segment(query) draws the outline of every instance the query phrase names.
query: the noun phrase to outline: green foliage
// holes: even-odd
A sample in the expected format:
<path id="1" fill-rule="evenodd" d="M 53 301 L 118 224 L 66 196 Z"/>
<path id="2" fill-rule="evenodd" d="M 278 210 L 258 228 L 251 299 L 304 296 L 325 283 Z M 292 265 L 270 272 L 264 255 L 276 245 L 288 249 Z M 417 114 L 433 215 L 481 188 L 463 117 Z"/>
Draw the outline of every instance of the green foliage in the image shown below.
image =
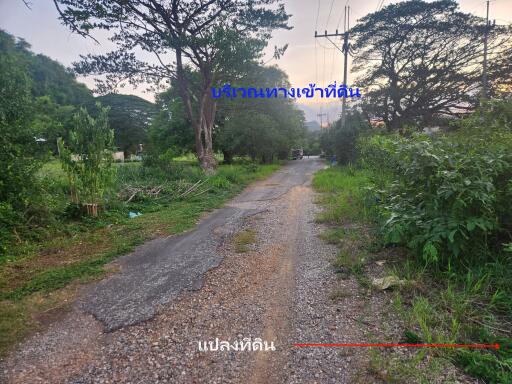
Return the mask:
<path id="1" fill-rule="evenodd" d="M 342 128 L 341 119 L 337 120 L 335 124 L 329 128 L 322 130 L 320 138 L 320 144 L 322 149 L 327 156 L 335 155 L 338 162 L 343 165 L 354 163 L 358 157 L 358 153 L 356 144 L 359 136 L 360 135 L 369 129 L 369 125 L 362 113 L 356 110 L 349 111 L 346 117 L 346 124 Z"/>
<path id="2" fill-rule="evenodd" d="M 176 86 L 171 86 L 169 89 L 161 93 L 156 96 L 156 103 L 158 108 L 158 112 L 152 121 L 149 130 L 149 155 L 156 158 L 170 149 L 177 155 L 182 155 L 188 152 L 193 152 L 195 149 L 194 132 L 191 124 L 186 115 L 182 99 L 179 96 Z"/>
<path id="3" fill-rule="evenodd" d="M 343 223 L 348 220 L 367 220 L 371 219 L 373 214 L 371 204 L 367 204 L 368 195 L 364 189 L 372 176 L 371 170 L 357 169 L 349 167 L 332 167 L 315 173 L 312 184 L 315 189 L 325 194 L 320 198 L 320 202 L 327 208 L 317 217 L 317 221 L 335 224 Z"/>
<path id="4" fill-rule="evenodd" d="M 509 151 L 512 144 L 512 133 L 505 129 L 484 130 L 469 127 L 453 135 L 432 137 L 417 135 L 407 139 L 397 137 L 370 141 L 366 143 L 365 153 L 371 153 L 373 148 L 377 158 L 389 157 L 381 162 L 384 171 L 393 171 L 394 182 L 379 193 L 387 219 L 385 226 L 386 238 L 390 243 L 405 244 L 429 262 L 447 262 L 462 257 L 467 258 L 486 259 L 489 253 L 495 252 L 507 238 L 502 238 L 511 228 L 509 203 L 512 193 L 510 182 L 512 175 L 512 156 Z M 377 166 L 375 159 L 370 156 L 365 163 Z"/>
<path id="5" fill-rule="evenodd" d="M 456 109 L 478 106 L 481 87 L 481 40 L 486 19 L 460 11 L 458 3 L 454 0 L 425 1 L 421 0 L 410 0 L 388 4 L 378 12 L 370 13 L 360 19 L 351 32 L 355 54 L 355 71 L 361 73 L 358 83 L 367 89 L 361 108 L 370 115 L 383 119 L 389 131 L 401 129 L 405 124 L 409 124 L 419 131 L 426 126 L 438 125 L 440 115 L 453 115 Z M 504 25 L 496 25 L 489 34 L 488 55 L 493 68 L 488 71 L 491 94 L 496 93 L 499 88 L 508 85 L 511 73 L 510 56 L 512 29 Z"/>
<path id="6" fill-rule="evenodd" d="M 98 97 L 94 100 L 101 103 L 104 106 L 109 107 L 109 111 L 108 115 L 109 125 L 114 131 L 114 139 L 115 145 L 118 150 L 133 154 L 137 153 L 139 144 L 146 144 L 148 141 L 148 129 L 154 116 L 157 111 L 156 106 L 152 103 L 139 97 L 132 95 L 109 94 L 107 95 Z M 89 110 L 92 110 L 94 106 L 92 101 L 89 106 Z"/>
<path id="7" fill-rule="evenodd" d="M 0 255 L 7 251 L 9 242 L 19 235 L 19 231 L 25 230 L 27 222 L 41 206 L 39 193 L 40 189 L 35 175 L 41 164 L 40 151 L 35 140 L 35 132 L 29 124 L 32 117 L 30 91 L 31 84 L 30 79 L 27 75 L 22 55 L 16 52 L 16 48 L 14 40 L 0 30 L 0 52 L 8 51 L 12 54 L 0 54 L 0 166 L 1 170 L 0 175 Z M 39 217 L 37 215 L 31 219 L 37 222 Z"/>
<path id="8" fill-rule="evenodd" d="M 255 160 L 266 163 L 272 162 L 275 158 L 286 159 L 291 148 L 301 145 L 306 135 L 303 113 L 297 109 L 289 99 L 231 99 L 223 98 L 218 101 L 213 143 L 215 149 L 223 153 L 225 163 L 230 164 L 235 156 L 248 156 Z M 194 132 L 190 121 L 187 116 L 176 85 L 172 84 L 168 90 L 158 95 L 157 103 L 160 107 L 160 111 L 153 121 L 150 130 L 151 146 L 147 163 L 156 163 L 160 157 L 170 149 L 174 154 L 178 155 L 195 150 Z M 251 86 L 258 84 L 264 87 L 273 87 L 286 86 L 288 81 L 285 73 L 275 67 L 264 67 L 251 63 L 244 67 L 247 72 L 239 77 L 239 85 L 231 85 L 235 88 L 240 85 Z M 197 73 L 189 71 L 190 83 L 195 85 L 199 81 Z"/>
<path id="9" fill-rule="evenodd" d="M 278 153 L 283 139 L 276 121 L 271 117 L 264 113 L 257 111 L 247 111 L 241 112 L 233 113 L 225 123 L 222 131 L 220 140 L 222 141 L 224 151 L 231 154 L 242 155 L 248 155 L 254 160 L 259 159 L 263 162 L 268 162 L 272 161 L 273 156 Z"/>
<path id="10" fill-rule="evenodd" d="M 76 81 L 75 75 L 61 64 L 41 54 L 35 55 L 28 50 L 29 46 L 24 49 L 24 55 L 28 64 L 30 76 L 33 82 L 32 93 L 34 97 L 47 96 L 51 97 L 53 101 L 60 105 L 82 105 L 91 101 L 93 97 L 91 91 L 83 84 Z"/>
<path id="11" fill-rule="evenodd" d="M 358 162 L 363 168 L 372 169 L 376 169 L 387 174 L 391 174 L 396 171 L 398 164 L 398 158 L 395 154 L 398 146 L 402 139 L 400 136 L 392 136 L 387 134 L 373 133 L 369 132 L 368 134 L 360 137 L 356 145 L 359 157 L 358 158 Z"/>
<path id="12" fill-rule="evenodd" d="M 34 98 L 46 96 L 52 99 L 52 101 L 60 105 L 79 105 L 90 101 L 93 97 L 91 93 L 84 84 L 78 83 L 74 75 L 62 65 L 46 56 L 39 54 L 35 54 L 30 51 L 30 44 L 21 38 L 17 38 L 0 29 L 0 55 L 7 56 L 16 57 L 18 61 L 18 66 L 22 68 L 26 75 L 30 80 L 30 93 Z"/>
<path id="13" fill-rule="evenodd" d="M 216 148 L 223 152 L 225 161 L 229 163 L 234 156 L 249 156 L 254 160 L 258 160 L 265 163 L 271 162 L 274 158 L 287 159 L 291 148 L 303 146 L 307 133 L 304 124 L 304 114 L 288 99 L 280 97 L 271 99 L 261 98 L 263 99 L 223 98 L 219 100 L 217 119 L 218 127 L 215 133 L 214 142 Z M 233 89 L 242 86 L 251 87 L 257 84 L 261 88 L 285 87 L 289 84 L 287 76 L 283 71 L 276 67 L 266 67 L 253 64 L 248 68 L 248 72 L 238 80 L 237 84 L 232 85 Z"/>
<path id="14" fill-rule="evenodd" d="M 322 148 L 320 140 L 322 131 L 321 133 L 320 129 L 314 131 L 310 131 L 308 127 L 308 131 L 306 137 L 304 148 L 304 155 L 308 155 L 317 156 L 321 154 Z"/>
<path id="15" fill-rule="evenodd" d="M 26 122 L 27 126 L 39 140 L 38 144 L 41 149 L 50 150 L 55 154 L 57 153 L 57 138 L 62 137 L 66 139 L 68 130 L 72 128 L 73 122 L 72 118 L 77 106 L 91 103 L 94 98 L 85 85 L 77 82 L 75 76 L 61 64 L 43 55 L 37 55 L 30 51 L 30 45 L 22 39 L 13 36 L 0 29 L 0 54 L 10 62 L 13 71 L 22 71 L 28 82 L 28 98 L 25 109 L 30 111 L 31 120 Z"/>
<path id="16" fill-rule="evenodd" d="M 458 352 L 455 357 L 455 361 L 463 368 L 465 372 L 472 376 L 484 379 L 486 383 L 493 384 L 500 384 L 512 382 L 512 341 L 504 342 L 498 339 L 491 343 L 497 342 L 501 341 L 500 348 L 496 353 L 483 353 L 478 351 L 464 350 Z"/>
<path id="17" fill-rule="evenodd" d="M 396 314 L 402 317 L 405 328 L 405 337 L 408 342 L 425 342 L 470 344 L 475 343 L 500 344 L 500 350 L 475 350 L 459 349 L 434 351 L 425 360 L 425 351 L 415 354 L 410 362 L 406 359 L 385 357 L 380 370 L 386 369 L 394 379 L 410 382 L 434 380 L 440 372 L 434 375 L 430 366 L 447 365 L 449 361 L 454 362 L 468 374 L 489 383 L 509 383 L 512 375 L 511 340 L 508 334 L 512 308 L 512 288 L 510 284 L 512 277 L 512 259 L 502 254 L 499 248 L 501 242 L 496 242 L 493 254 L 487 254 L 487 260 L 475 260 L 481 247 L 468 250 L 448 264 L 438 264 L 436 268 L 428 268 L 422 258 L 401 259 L 401 252 L 391 249 L 379 253 L 379 259 L 389 257 L 389 273 L 408 283 L 397 288 L 395 302 Z M 377 213 L 390 213 L 374 209 L 385 207 L 391 201 L 403 199 L 401 194 L 385 195 L 393 191 L 388 188 L 377 201 L 367 194 L 368 187 L 375 186 L 375 180 L 385 180 L 377 177 L 379 161 L 371 160 L 363 164 L 373 164 L 373 168 L 332 167 L 316 173 L 312 185 L 323 194 L 318 201 L 326 208 L 319 217 L 328 224 L 339 224 L 324 235 L 324 239 L 342 247 L 333 264 L 339 274 L 350 270 L 364 287 L 368 282 L 364 275 L 363 260 L 371 259 L 372 255 L 366 254 L 351 246 L 353 237 L 360 240 L 368 233 L 360 229 Z M 364 137 L 364 143 L 360 143 L 370 154 L 372 145 L 382 145 L 386 147 L 377 155 L 385 158 L 386 149 L 393 149 L 389 155 L 406 145 L 431 140 L 426 137 L 406 139 L 390 136 Z M 441 139 L 472 142 L 467 131 L 455 136 Z M 488 147 L 505 146 L 500 140 L 489 140 Z M 402 166 L 398 153 L 393 161 Z M 380 185 L 385 187 L 390 184 L 389 180 Z M 384 165 L 385 172 L 393 170 Z M 428 364 L 428 369 L 423 368 L 423 364 Z M 370 215 L 360 214 L 368 211 Z M 375 187 L 370 192 L 375 193 Z M 397 173 L 404 171 L 400 168 Z"/>
<path id="18" fill-rule="evenodd" d="M 222 206 L 226 199 L 231 198 L 250 182 L 268 176 L 277 169 L 279 165 L 220 165 L 215 176 L 208 176 L 196 165 L 182 164 L 178 167 L 170 167 L 175 173 L 167 173 L 158 168 L 145 167 L 138 163 L 113 164 L 118 168 L 115 180 L 117 192 L 121 193 L 128 187 L 164 188 L 159 195 L 138 197 L 127 203 L 109 201 L 109 210 L 94 219 L 83 218 L 79 221 L 64 215 L 60 216 L 59 226 L 50 228 L 47 238 L 18 244 L 11 249 L 11 258 L 0 261 L 0 355 L 4 353 L 35 327 L 33 319 L 49 308 L 61 307 L 74 289 L 66 290 L 66 286 L 75 281 L 86 281 L 105 274 L 104 265 L 115 257 L 128 252 L 138 245 L 151 238 L 179 233 L 194 227 L 198 219 L 208 211 Z M 57 194 L 56 190 L 63 182 L 67 188 L 65 174 L 57 167 L 58 162 L 45 164 L 42 172 L 55 183 L 53 192 L 59 200 L 63 200 L 64 193 Z M 206 192 L 201 196 L 184 199 L 175 196 L 176 186 L 189 186 L 203 180 Z M 133 219 L 128 218 L 128 210 L 142 211 L 143 215 Z M 0 203 L 0 210 L 2 215 L 4 207 Z"/>
<path id="19" fill-rule="evenodd" d="M 195 136 L 195 151 L 202 168 L 211 172 L 216 166 L 212 138 L 214 134 L 216 103 L 210 96 L 210 87 L 236 78 L 246 72 L 246 66 L 259 60 L 273 30 L 287 27 L 288 15 L 281 0 L 235 0 L 226 4 L 217 1 L 187 0 L 176 0 L 171 7 L 159 6 L 149 3 L 139 3 L 136 10 L 130 3 L 98 3 L 94 0 L 56 0 L 55 4 L 63 22 L 74 32 L 84 35 L 95 29 L 109 29 L 112 33 L 111 39 L 116 49 L 106 54 L 82 56 L 82 61 L 75 65 L 75 70 L 82 75 L 106 75 L 96 81 L 100 92 L 112 91 L 123 83 L 137 84 L 150 82 L 157 85 L 172 76 L 175 80 L 184 106 Z M 148 62 L 144 52 L 152 54 L 157 53 L 159 59 L 155 62 Z M 161 25 L 159 28 L 148 29 L 147 25 Z M 179 18 L 183 23 L 170 22 Z M 194 74 L 197 81 L 189 77 L 190 73 Z M 282 48 L 277 54 L 284 53 Z"/>
<path id="20" fill-rule="evenodd" d="M 510 339 L 496 334 L 509 321 L 512 308 L 510 281 L 510 258 L 506 253 L 509 248 L 512 225 L 510 203 L 512 196 L 512 157 L 511 102 L 489 101 L 467 118 L 454 122 L 455 132 L 430 136 L 416 134 L 408 138 L 392 135 L 380 135 L 365 137 L 359 144 L 363 165 L 391 177 L 392 182 L 382 183 L 373 189 L 382 216 L 386 219 L 381 228 L 387 243 L 406 245 L 419 257 L 414 264 L 420 272 L 414 279 L 435 287 L 429 295 L 415 296 L 410 311 L 410 322 L 418 331 L 422 340 L 429 341 L 499 344 L 503 347 L 498 352 L 458 350 L 450 354 L 452 360 L 469 374 L 491 383 L 504 383 L 512 380 L 512 367 L 510 351 Z M 398 273 L 406 275 L 405 267 L 399 267 Z M 426 270 L 425 263 L 434 266 Z"/>
<path id="21" fill-rule="evenodd" d="M 61 138 L 59 142 L 60 158 L 63 168 L 66 172 L 69 180 L 72 196 L 75 202 L 80 203 L 96 204 L 101 203 L 105 194 L 111 187 L 113 174 L 112 159 L 112 154 L 114 134 L 108 125 L 108 108 L 102 108 L 98 105 L 100 111 L 99 116 L 95 119 L 90 116 L 85 109 L 81 108 L 75 116 L 75 128 L 70 134 L 70 140 L 67 146 Z"/>

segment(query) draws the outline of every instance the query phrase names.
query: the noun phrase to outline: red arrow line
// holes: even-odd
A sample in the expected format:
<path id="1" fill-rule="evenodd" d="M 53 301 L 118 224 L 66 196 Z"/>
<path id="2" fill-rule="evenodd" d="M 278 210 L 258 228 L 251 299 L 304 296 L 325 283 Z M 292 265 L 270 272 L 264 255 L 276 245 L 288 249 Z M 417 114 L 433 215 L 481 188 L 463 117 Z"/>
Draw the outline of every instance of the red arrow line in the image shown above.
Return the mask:
<path id="1" fill-rule="evenodd" d="M 335 343 L 337 344 L 325 344 L 303 343 L 297 343 L 292 346 L 299 347 L 401 347 L 424 348 L 466 348 L 489 349 L 499 349 L 501 345 L 497 344 L 411 344 L 401 343 L 391 344 L 379 343 L 375 344 L 367 343 L 343 344 Z"/>

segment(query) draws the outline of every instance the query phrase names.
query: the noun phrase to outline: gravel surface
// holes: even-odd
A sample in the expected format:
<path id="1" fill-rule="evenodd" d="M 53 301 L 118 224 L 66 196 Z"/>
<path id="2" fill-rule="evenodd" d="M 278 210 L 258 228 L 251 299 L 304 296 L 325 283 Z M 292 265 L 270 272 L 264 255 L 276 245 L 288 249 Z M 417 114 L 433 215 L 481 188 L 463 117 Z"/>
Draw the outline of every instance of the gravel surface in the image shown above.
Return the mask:
<path id="1" fill-rule="evenodd" d="M 28 339 L 0 365 L 0 373 L 5 382 L 14 383 L 370 383 L 382 381 L 368 371 L 369 351 L 360 349 L 312 348 L 293 347 L 293 343 L 322 343 L 363 342 L 382 331 L 383 303 L 388 299 L 382 295 L 371 295 L 364 291 L 353 278 L 342 279 L 333 272 L 330 262 L 337 252 L 336 248 L 321 241 L 317 235 L 323 230 L 314 220 L 318 208 L 314 203 L 315 196 L 310 187 L 311 174 L 324 166 L 317 158 L 294 162 L 264 181 L 256 183 L 222 209 L 202 221 L 196 230 L 180 236 L 150 242 L 116 262 L 121 272 L 87 288 L 73 310 L 46 330 Z M 258 338 L 275 344 L 276 351 L 200 351 L 197 343 L 217 339 L 227 341 Z M 232 236 L 246 228 L 256 232 L 256 242 L 244 253 L 236 253 Z M 342 297 L 332 300 L 332 292 L 343 292 Z M 388 325 L 387 331 L 391 336 L 397 330 Z"/>

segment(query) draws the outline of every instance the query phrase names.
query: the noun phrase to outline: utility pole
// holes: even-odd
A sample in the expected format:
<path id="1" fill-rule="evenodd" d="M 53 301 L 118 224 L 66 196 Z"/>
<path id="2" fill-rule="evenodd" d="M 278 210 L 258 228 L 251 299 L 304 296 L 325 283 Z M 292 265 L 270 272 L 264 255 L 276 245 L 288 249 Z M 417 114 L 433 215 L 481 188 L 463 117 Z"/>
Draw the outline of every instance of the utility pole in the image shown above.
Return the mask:
<path id="1" fill-rule="evenodd" d="M 344 34 L 344 41 L 342 50 L 344 54 L 344 79 L 343 81 L 345 86 L 347 86 L 348 59 L 349 47 L 349 29 L 350 7 L 345 7 L 346 20 L 347 20 L 346 26 L 346 30 Z M 346 112 L 346 97 L 343 97 L 342 102 L 342 109 L 341 124 L 342 128 L 345 128 Z"/>
<path id="2" fill-rule="evenodd" d="M 317 117 L 321 118 L 320 119 L 320 126 L 322 130 L 323 127 L 323 117 L 328 115 L 325 113 L 320 113 L 316 115 L 318 116 Z"/>
<path id="3" fill-rule="evenodd" d="M 348 58 L 350 47 L 349 38 L 349 34 L 350 10 L 350 6 L 345 6 L 345 18 L 344 33 L 338 33 L 338 29 L 332 34 L 328 34 L 326 30 L 323 35 L 319 34 L 315 30 L 315 38 L 326 38 L 337 48 L 343 53 L 344 57 L 343 82 L 344 85 L 347 86 L 348 62 Z M 342 97 L 342 103 L 341 124 L 343 128 L 345 126 L 346 112 L 346 97 Z M 343 44 L 341 50 L 329 37 L 343 37 Z"/>

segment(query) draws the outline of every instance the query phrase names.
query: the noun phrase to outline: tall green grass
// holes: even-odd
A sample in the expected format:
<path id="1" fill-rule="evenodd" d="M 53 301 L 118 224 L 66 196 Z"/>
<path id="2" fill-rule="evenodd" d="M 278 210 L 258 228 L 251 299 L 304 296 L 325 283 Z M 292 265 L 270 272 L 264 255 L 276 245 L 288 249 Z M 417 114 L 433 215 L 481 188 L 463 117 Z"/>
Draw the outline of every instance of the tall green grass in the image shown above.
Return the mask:
<path id="1" fill-rule="evenodd" d="M 405 325 L 404 338 L 411 342 L 475 344 L 500 344 L 500 350 L 485 350 L 449 349 L 430 352 L 419 351 L 412 360 L 389 359 L 386 355 L 373 356 L 372 364 L 387 368 L 389 381 L 405 382 L 434 380 L 434 375 L 439 375 L 448 360 L 453 362 L 468 374 L 489 383 L 512 383 L 512 259 L 503 254 L 496 254 L 482 263 L 465 262 L 450 265 L 446 268 L 432 268 L 421 259 L 411 255 L 397 263 L 389 264 L 387 273 L 398 277 L 406 283 L 396 290 L 394 304 L 390 309 L 400 313 Z M 362 276 L 365 262 L 372 259 L 365 252 L 352 245 L 358 237 L 365 242 L 383 245 L 383 239 L 379 239 L 380 214 L 379 205 L 383 202 L 372 194 L 376 185 L 380 186 L 390 180 L 376 174 L 374 170 L 349 167 L 332 167 L 315 173 L 313 187 L 321 193 L 319 200 L 325 210 L 319 216 L 320 221 L 330 224 L 331 228 L 323 235 L 326 240 L 341 247 L 338 257 L 332 262 L 336 270 L 345 269 L 354 274 L 358 281 L 368 289 L 368 280 Z M 438 367 L 436 373 L 423 368 L 414 368 L 429 355 L 429 367 Z M 360 226 L 371 226 L 376 230 L 370 233 L 373 239 L 363 239 L 369 233 L 361 231 Z"/>
<path id="2" fill-rule="evenodd" d="M 323 194 L 319 197 L 321 204 L 326 207 L 321 214 L 317 218 L 319 222 L 325 222 L 335 224 L 340 224 L 347 221 L 360 220 L 369 220 L 372 216 L 372 207 L 367 200 L 369 197 L 364 187 L 368 186 L 373 175 L 370 170 L 356 168 L 348 166 L 343 167 L 332 167 L 319 171 L 314 175 L 312 184 L 314 188 Z"/>
<path id="3" fill-rule="evenodd" d="M 82 282 L 99 277 L 106 273 L 104 266 L 115 257 L 128 252 L 141 243 L 155 237 L 180 233 L 193 227 L 205 212 L 221 207 L 225 201 L 240 192 L 248 183 L 268 176 L 278 169 L 280 165 L 220 165 L 214 175 L 205 175 L 198 166 L 186 165 L 172 165 L 166 170 L 144 167 L 136 163 L 118 164 L 115 190 L 104 211 L 96 218 L 67 216 L 65 212 L 68 197 L 66 193 L 65 180 L 53 164 L 45 169 L 46 174 L 41 176 L 52 179 L 53 184 L 49 191 L 53 192 L 53 199 L 58 200 L 61 219 L 59 226 L 48 228 L 44 237 L 30 239 L 15 245 L 13 252 L 0 262 L 0 355 L 4 353 L 14 344 L 37 327 L 37 317 L 50 308 L 63 306 L 64 302 L 54 298 L 62 296 L 67 299 L 69 295 L 62 294 L 73 282 Z M 116 194 L 128 185 L 145 186 L 162 186 L 169 189 L 154 198 L 143 198 L 127 203 L 117 199 Z M 185 199 L 179 199 L 173 193 L 176 183 L 186 183 L 191 186 L 199 180 L 204 180 L 204 193 Z M 127 218 L 130 210 L 140 211 L 142 215 L 133 219 Z"/>

